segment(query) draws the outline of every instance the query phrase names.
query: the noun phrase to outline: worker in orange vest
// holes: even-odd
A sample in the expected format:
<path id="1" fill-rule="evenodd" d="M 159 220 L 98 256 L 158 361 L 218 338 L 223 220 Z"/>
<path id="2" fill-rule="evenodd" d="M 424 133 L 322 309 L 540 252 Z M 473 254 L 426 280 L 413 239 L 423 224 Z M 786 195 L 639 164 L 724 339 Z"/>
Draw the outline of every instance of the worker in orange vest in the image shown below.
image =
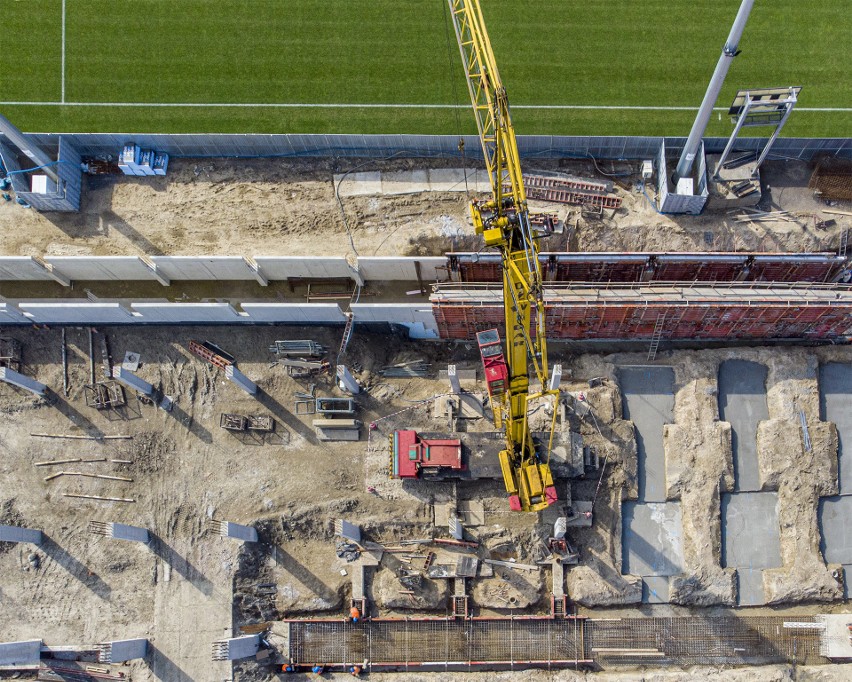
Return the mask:
<path id="1" fill-rule="evenodd" d="M 353 606 L 350 611 L 349 619 L 353 622 L 358 622 L 361 616 L 359 609 L 357 607 Z"/>
<path id="2" fill-rule="evenodd" d="M 356 666 L 352 666 L 349 670 L 350 675 L 354 677 L 360 677 L 362 670 L 361 666 L 355 665 Z"/>

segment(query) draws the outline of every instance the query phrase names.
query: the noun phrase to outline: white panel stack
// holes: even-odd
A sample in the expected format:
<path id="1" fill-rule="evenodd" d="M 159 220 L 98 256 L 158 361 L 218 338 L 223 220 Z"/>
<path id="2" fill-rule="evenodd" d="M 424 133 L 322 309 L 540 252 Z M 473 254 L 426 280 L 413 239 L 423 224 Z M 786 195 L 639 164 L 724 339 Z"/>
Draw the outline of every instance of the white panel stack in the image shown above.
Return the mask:
<path id="1" fill-rule="evenodd" d="M 155 175 L 154 166 L 155 152 L 152 150 L 141 150 L 139 166 L 142 175 L 151 176 Z"/>
<path id="2" fill-rule="evenodd" d="M 139 166 L 141 154 L 141 150 L 139 146 L 133 143 L 125 145 L 119 157 L 118 166 L 125 175 L 138 175 L 143 174 Z"/>
<path id="3" fill-rule="evenodd" d="M 163 176 L 166 175 L 169 161 L 169 155 L 165 153 L 155 153 L 153 168 L 154 174 Z"/>

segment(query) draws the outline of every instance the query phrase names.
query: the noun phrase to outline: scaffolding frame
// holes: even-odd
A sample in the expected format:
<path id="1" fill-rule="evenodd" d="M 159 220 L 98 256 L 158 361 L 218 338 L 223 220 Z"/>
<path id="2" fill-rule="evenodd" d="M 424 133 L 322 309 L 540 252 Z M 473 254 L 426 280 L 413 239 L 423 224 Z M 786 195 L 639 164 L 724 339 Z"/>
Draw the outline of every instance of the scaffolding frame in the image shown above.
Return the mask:
<path id="1" fill-rule="evenodd" d="M 779 135 L 797 102 L 798 95 L 802 88 L 798 86 L 792 86 L 785 88 L 770 88 L 743 90 L 738 92 L 729 110 L 729 115 L 737 117 L 735 127 L 714 171 L 713 181 L 721 181 L 720 173 L 730 154 L 742 129 L 746 127 L 766 126 L 773 125 L 775 129 L 758 157 L 751 175 L 752 179 L 759 178 L 759 169 Z"/>

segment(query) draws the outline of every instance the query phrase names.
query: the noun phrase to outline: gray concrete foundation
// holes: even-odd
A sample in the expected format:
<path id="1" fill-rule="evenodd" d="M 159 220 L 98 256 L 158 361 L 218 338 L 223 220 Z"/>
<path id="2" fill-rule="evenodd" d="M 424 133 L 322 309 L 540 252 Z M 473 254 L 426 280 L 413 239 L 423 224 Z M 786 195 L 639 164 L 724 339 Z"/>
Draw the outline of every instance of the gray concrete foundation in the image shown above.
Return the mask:
<path id="1" fill-rule="evenodd" d="M 758 422 L 769 419 L 766 395 L 767 368 L 763 365 L 749 361 L 737 360 L 727 360 L 720 365 L 718 376 L 718 398 L 720 419 L 731 424 L 732 451 L 735 470 L 735 491 L 756 491 L 760 489 L 760 479 L 757 455 L 756 442 Z"/>
<path id="2" fill-rule="evenodd" d="M 721 501 L 722 529 L 722 567 L 738 569 L 739 587 L 738 603 L 742 606 L 765 604 L 762 577 L 762 569 L 781 567 L 780 536 L 777 507 L 778 501 L 777 492 L 760 493 L 739 493 L 723 495 Z"/>
<path id="3" fill-rule="evenodd" d="M 820 367 L 819 381 L 821 420 L 836 423 L 839 442 L 838 450 L 839 462 L 838 482 L 840 495 L 852 495 L 852 363 L 827 363 Z"/>
<path id="4" fill-rule="evenodd" d="M 639 367 L 621 367 L 618 371 L 619 384 L 624 398 L 624 418 L 633 422 L 635 427 L 639 462 L 638 482 L 639 500 L 645 502 L 664 502 L 666 498 L 666 478 L 663 439 L 663 425 L 674 421 L 674 370 L 670 367 L 643 366 Z"/>
<path id="5" fill-rule="evenodd" d="M 622 507 L 623 539 L 622 550 L 623 554 L 622 573 L 647 577 L 665 577 L 683 573 L 683 558 L 681 508 L 679 502 L 657 503 L 649 503 L 623 502 Z"/>
<path id="6" fill-rule="evenodd" d="M 842 564 L 845 571 L 845 598 L 850 598 L 850 588 L 849 583 L 852 578 L 852 494 L 822 499 L 819 510 L 819 522 L 821 534 L 821 551 L 826 562 Z"/>

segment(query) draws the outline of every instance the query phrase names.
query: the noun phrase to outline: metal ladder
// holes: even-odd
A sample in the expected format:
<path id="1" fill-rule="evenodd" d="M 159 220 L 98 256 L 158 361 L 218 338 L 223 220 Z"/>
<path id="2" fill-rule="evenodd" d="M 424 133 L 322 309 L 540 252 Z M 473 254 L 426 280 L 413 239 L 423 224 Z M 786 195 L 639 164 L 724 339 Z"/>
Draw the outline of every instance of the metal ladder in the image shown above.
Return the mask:
<path id="1" fill-rule="evenodd" d="M 663 313 L 658 316 L 656 321 L 648 353 L 647 360 L 652 362 L 655 358 L 657 353 L 664 328 L 664 324 L 666 315 Z"/>
<path id="2" fill-rule="evenodd" d="M 340 347 L 337 357 L 338 362 L 345 352 L 352 334 L 352 332 L 354 325 L 354 313 L 348 311 L 344 313 L 347 319 L 344 329 Z"/>
<path id="3" fill-rule="evenodd" d="M 551 614 L 554 619 L 564 618 L 568 615 L 567 602 L 567 598 L 565 595 L 559 596 L 551 595 Z"/>

